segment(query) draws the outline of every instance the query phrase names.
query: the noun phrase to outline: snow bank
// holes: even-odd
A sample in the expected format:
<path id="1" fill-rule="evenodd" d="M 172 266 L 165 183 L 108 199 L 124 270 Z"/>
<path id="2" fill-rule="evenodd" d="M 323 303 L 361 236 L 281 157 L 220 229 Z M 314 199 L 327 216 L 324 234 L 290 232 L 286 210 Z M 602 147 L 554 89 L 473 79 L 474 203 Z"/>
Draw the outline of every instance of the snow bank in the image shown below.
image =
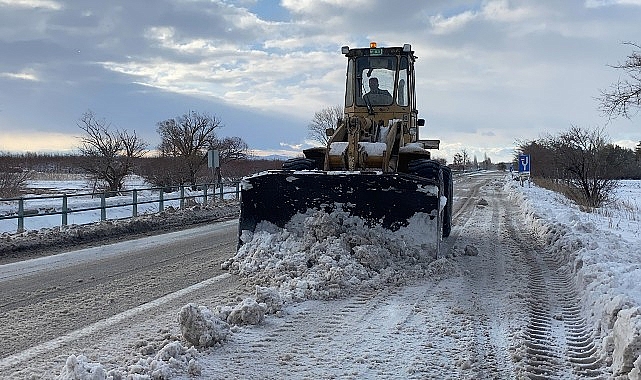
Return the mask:
<path id="1" fill-rule="evenodd" d="M 625 374 L 629 373 L 634 369 L 636 374 L 636 378 L 639 379 L 639 362 L 641 362 L 641 307 L 623 309 L 619 313 L 613 328 L 613 335 L 617 338 L 614 340 L 613 363 L 612 367 L 618 370 L 617 374 Z"/>
<path id="2" fill-rule="evenodd" d="M 638 312 L 641 301 L 641 290 L 638 283 L 641 273 L 641 243 L 638 237 L 638 227 L 633 219 L 630 223 L 625 223 L 620 219 L 614 224 L 616 209 L 602 210 L 597 213 L 586 213 L 559 194 L 537 187 L 520 187 L 511 180 L 504 187 L 521 208 L 525 224 L 532 225 L 545 240 L 549 250 L 561 266 L 574 276 L 576 286 L 583 301 L 584 313 L 598 337 L 602 339 L 601 354 L 605 361 L 610 364 L 613 374 L 641 380 L 639 368 L 641 364 L 641 317 Z"/>
<path id="3" fill-rule="evenodd" d="M 265 313 L 270 314 L 274 314 L 280 312 L 284 306 L 284 302 L 279 292 L 274 288 L 267 287 L 263 287 L 257 284 L 255 288 L 256 301 L 260 304 L 265 308 Z"/>
<path id="4" fill-rule="evenodd" d="M 263 223 L 258 226 L 255 233 L 244 231 L 241 237 L 243 244 L 234 257 L 223 263 L 222 267 L 247 279 L 250 284 L 276 289 L 284 302 L 295 302 L 310 299 L 330 299 L 340 297 L 364 287 L 378 287 L 384 284 L 404 282 L 411 275 L 427 275 L 427 265 L 435 258 L 437 237 L 432 233 L 434 221 L 430 220 L 429 215 L 418 213 L 412 217 L 408 226 L 393 232 L 378 226 L 372 227 L 365 226 L 362 219 L 350 216 L 345 212 L 338 210 L 331 213 L 310 210 L 303 214 L 298 214 L 282 229 L 268 223 Z"/>

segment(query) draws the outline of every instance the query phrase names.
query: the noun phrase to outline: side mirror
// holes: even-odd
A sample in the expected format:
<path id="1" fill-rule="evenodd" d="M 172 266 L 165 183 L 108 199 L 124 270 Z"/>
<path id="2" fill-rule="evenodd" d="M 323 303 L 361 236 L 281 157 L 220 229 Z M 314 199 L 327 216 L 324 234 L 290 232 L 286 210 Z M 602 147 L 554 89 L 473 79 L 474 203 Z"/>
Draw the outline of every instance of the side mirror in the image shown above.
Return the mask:
<path id="1" fill-rule="evenodd" d="M 425 119 L 419 119 L 417 120 L 417 124 L 420 128 L 421 127 L 425 125 Z"/>

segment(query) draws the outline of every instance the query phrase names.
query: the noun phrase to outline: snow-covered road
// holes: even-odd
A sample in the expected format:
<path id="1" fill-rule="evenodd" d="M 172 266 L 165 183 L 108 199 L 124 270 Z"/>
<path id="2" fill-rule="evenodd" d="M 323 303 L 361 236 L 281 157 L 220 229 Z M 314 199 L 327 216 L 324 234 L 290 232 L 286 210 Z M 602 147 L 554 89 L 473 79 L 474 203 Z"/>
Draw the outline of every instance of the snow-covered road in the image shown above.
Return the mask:
<path id="1" fill-rule="evenodd" d="M 503 192 L 504 179 L 490 176 L 470 178 L 460 181 L 457 188 L 461 196 L 452 236 L 445 244 L 445 253 L 450 259 L 436 261 L 429 269 L 430 277 L 370 289 L 336 301 L 308 301 L 294 305 L 283 318 L 268 318 L 264 325 L 246 329 L 232 337 L 228 343 L 210 350 L 202 374 L 207 379 L 244 378 L 262 379 L 291 378 L 311 379 L 328 378 L 355 379 L 392 378 L 415 379 L 491 379 L 544 378 L 549 379 L 598 378 L 602 376 L 591 338 L 591 333 L 580 317 L 575 291 L 565 277 L 556 278 L 556 264 L 546 258 L 542 244 L 522 222 L 518 209 Z"/>
<path id="2" fill-rule="evenodd" d="M 456 178 L 453 228 L 451 236 L 442 243 L 441 258 L 422 268 L 394 268 L 395 273 L 378 281 L 365 282 L 336 299 L 319 299 L 288 303 L 280 313 L 270 314 L 258 325 L 232 327 L 231 334 L 224 343 L 194 352 L 179 351 L 168 358 L 166 348 L 172 348 L 172 342 L 181 342 L 186 347 L 177 319 L 182 306 L 190 302 L 214 310 L 221 305 L 234 305 L 253 293 L 253 279 L 225 273 L 193 284 L 189 287 L 107 317 L 98 318 L 75 328 L 46 335 L 50 324 L 33 322 L 47 307 L 59 313 L 63 309 L 55 302 L 47 303 L 29 319 L 13 316 L 18 335 L 25 329 L 34 336 L 42 334 L 43 338 L 24 347 L 4 350 L 0 363 L 0 378 L 23 379 L 57 379 L 66 361 L 70 368 L 104 368 L 108 379 L 152 379 L 151 366 L 162 366 L 161 379 L 279 379 L 284 378 L 407 379 L 504 379 L 525 378 L 548 379 L 609 378 L 612 348 L 603 347 L 605 335 L 615 347 L 626 336 L 612 335 L 612 326 L 597 332 L 602 311 L 585 303 L 598 297 L 576 287 L 577 265 L 569 265 L 569 255 L 578 243 L 564 241 L 559 227 L 549 227 L 545 233 L 532 222 L 537 218 L 524 213 L 524 201 L 507 189 L 505 176 L 496 172 Z M 617 354 L 615 348 L 614 358 L 629 366 L 636 358 L 633 353 Z M 94 302 L 93 298 L 77 293 L 75 303 L 82 312 L 82 304 Z M 4 329 L 3 345 L 10 347 L 17 334 Z M 596 278 L 580 274 L 585 283 Z M 226 254 L 233 255 L 234 248 L 225 247 Z M 85 357 L 68 361 L 71 354 Z M 63 380 L 74 379 L 66 371 Z M 228 239 L 235 242 L 235 230 Z M 187 360 L 197 358 L 197 366 Z M 11 317 L 1 322 L 9 325 Z"/>

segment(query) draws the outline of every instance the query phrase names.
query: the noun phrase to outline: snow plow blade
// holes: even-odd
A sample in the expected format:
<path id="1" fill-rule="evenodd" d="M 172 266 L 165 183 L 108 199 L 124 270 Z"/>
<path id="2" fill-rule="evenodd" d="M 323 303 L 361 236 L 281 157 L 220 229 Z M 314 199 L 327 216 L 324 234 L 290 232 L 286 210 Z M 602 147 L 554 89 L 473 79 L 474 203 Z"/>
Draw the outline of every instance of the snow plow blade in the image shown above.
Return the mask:
<path id="1" fill-rule="evenodd" d="M 396 231 L 408 225 L 410 219 L 417 213 L 425 213 L 438 229 L 441 225 L 441 194 L 439 181 L 403 173 L 361 172 L 339 172 L 276 170 L 260 173 L 243 179 L 241 187 L 241 210 L 239 222 L 239 238 L 245 229 L 253 233 L 261 222 L 269 222 L 281 228 L 285 226 L 294 215 L 313 209 L 330 213 L 338 209 L 363 219 L 367 226 L 379 225 L 391 231 Z M 438 231 L 435 235 L 439 239 Z"/>

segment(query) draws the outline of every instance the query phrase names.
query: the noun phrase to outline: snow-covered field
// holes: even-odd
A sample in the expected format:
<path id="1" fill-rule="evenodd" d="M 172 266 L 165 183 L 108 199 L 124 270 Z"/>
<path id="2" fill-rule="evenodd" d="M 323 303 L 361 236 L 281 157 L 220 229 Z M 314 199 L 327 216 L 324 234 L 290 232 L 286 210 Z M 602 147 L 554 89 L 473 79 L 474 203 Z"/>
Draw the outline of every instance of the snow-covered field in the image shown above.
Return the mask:
<path id="1" fill-rule="evenodd" d="M 233 355 L 234 345 L 241 344 L 244 337 L 261 335 L 261 326 L 281 326 L 262 338 L 263 342 L 279 343 L 274 331 L 286 329 L 282 317 L 307 318 L 323 314 L 327 302 L 339 303 L 348 297 L 418 280 L 437 281 L 460 275 L 459 261 L 452 257 L 426 261 L 420 253 L 420 249 L 402 239 L 360 227 L 355 223 L 347 223 L 342 215 L 311 214 L 293 221 L 286 230 L 275 230 L 270 234 L 258 234 L 223 265 L 233 273 L 256 285 L 256 293 L 233 306 L 221 305 L 216 307 L 191 304 L 183 306 L 176 318 L 182 336 L 166 340 L 159 350 L 149 350 L 150 355 L 134 360 L 128 358 L 116 368 L 90 360 L 80 352 L 70 352 L 64 368 L 51 368 L 51 374 L 61 380 L 78 379 L 97 380 L 187 379 L 205 376 L 221 364 L 219 354 Z M 522 187 L 505 177 L 501 188 L 520 210 L 524 230 L 533 230 L 544 241 L 561 268 L 572 273 L 587 323 L 599 341 L 599 355 L 610 372 L 620 379 L 641 379 L 641 181 L 624 181 L 614 195 L 615 202 L 594 213 L 586 213 L 558 194 L 533 186 Z M 361 333 L 355 344 L 364 347 L 362 357 L 351 358 L 352 363 L 369 363 L 367 348 L 386 343 L 376 328 L 369 335 Z M 237 365 L 254 368 L 257 378 L 270 378 L 269 374 L 261 373 L 261 363 L 246 362 L 239 356 Z M 397 339 L 411 339 L 407 343 L 408 351 L 415 345 L 410 341 L 429 332 L 424 331 L 416 335 L 398 330 Z M 336 368 L 331 377 L 360 378 L 345 368 Z M 320 355 L 341 358 L 346 348 L 337 346 Z M 423 313 L 422 294 L 418 291 L 412 313 Z M 296 353 L 282 352 L 277 360 L 288 363 Z M 463 357 L 458 364 L 462 369 L 471 366 Z M 476 227 L 491 229 L 492 218 L 486 220 L 487 225 Z M 364 323 L 369 319 L 363 311 L 359 320 Z M 435 303 L 426 308 L 440 308 Z M 365 372 L 374 377 L 376 372 Z M 206 349 L 213 346 L 219 350 Z"/>

